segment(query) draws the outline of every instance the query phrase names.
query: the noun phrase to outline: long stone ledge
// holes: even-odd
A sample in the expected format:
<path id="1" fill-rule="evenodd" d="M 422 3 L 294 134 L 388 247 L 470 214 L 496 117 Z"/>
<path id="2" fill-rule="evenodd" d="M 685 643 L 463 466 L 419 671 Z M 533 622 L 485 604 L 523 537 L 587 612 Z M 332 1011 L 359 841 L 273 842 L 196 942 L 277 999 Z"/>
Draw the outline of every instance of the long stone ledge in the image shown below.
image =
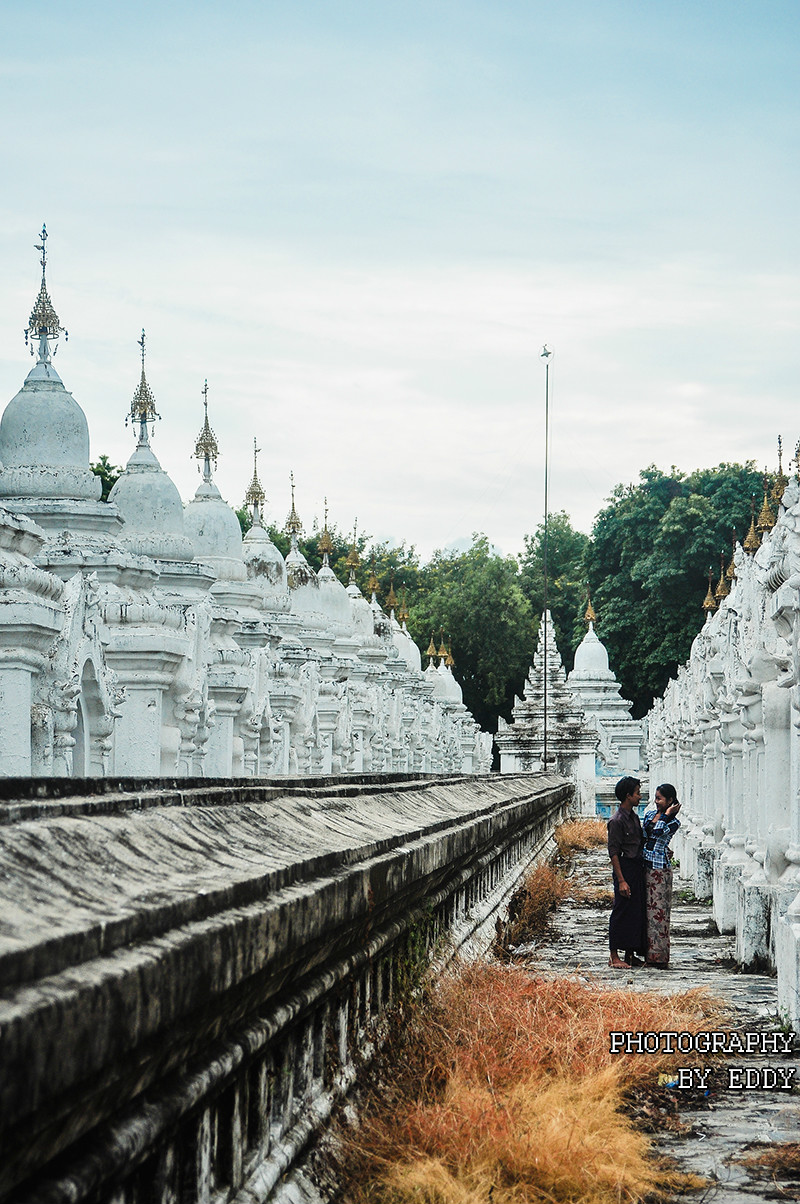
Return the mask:
<path id="1" fill-rule="evenodd" d="M 188 778 L 162 779 L 134 778 L 0 778 L 0 826 L 26 820 L 61 816 L 118 814 L 168 805 L 227 805 L 235 801 L 262 801 L 287 795 L 305 795 L 312 793 L 314 797 L 355 797 L 368 787 L 373 793 L 414 789 L 421 783 L 443 781 L 442 774 L 399 774 L 364 774 L 279 778 Z M 447 781 L 476 781 L 475 775 L 448 775 Z"/>
<path id="2" fill-rule="evenodd" d="M 178 1091 L 188 1110 L 215 1107 L 212 1067 L 219 1062 L 226 1083 L 252 1071 L 231 1064 L 231 1052 L 256 1025 L 278 1060 L 285 1056 L 286 1032 L 305 1013 L 312 1025 L 329 1024 L 330 993 L 366 974 L 377 1018 L 391 993 L 394 945 L 425 914 L 451 930 L 515 866 L 541 850 L 571 796 L 572 786 L 560 779 L 528 776 L 331 782 L 237 783 L 209 783 L 139 792 L 150 801 L 143 810 L 116 794 L 102 797 L 111 811 L 52 815 L 49 801 L 40 801 L 40 818 L 18 818 L 0 830 L 0 896 L 4 921 L 0 933 L 0 1199 L 36 1172 L 22 1199 L 106 1199 L 100 1183 L 165 1148 L 169 1127 L 177 1122 L 169 1094 Z M 264 1181 L 268 1159 L 282 1163 L 304 1128 L 294 1099 L 267 1160 L 262 1145 L 244 1142 L 228 1178 L 234 1195 L 252 1174 Z M 313 1115 L 325 1113 L 324 1099 L 346 1088 L 350 1065 L 368 1025 L 339 1034 L 340 1066 L 324 1068 L 313 1093 Z M 58 1156 L 78 1166 L 54 1176 L 41 1169 Z M 135 1157 L 122 1132 L 151 1134 Z M 199 1097 L 187 1089 L 189 1080 L 205 1084 Z M 168 1118 L 153 1130 L 153 1109 Z M 180 1164 L 191 1158 L 182 1135 Z M 65 1177 L 85 1184 L 75 1195 Z"/>

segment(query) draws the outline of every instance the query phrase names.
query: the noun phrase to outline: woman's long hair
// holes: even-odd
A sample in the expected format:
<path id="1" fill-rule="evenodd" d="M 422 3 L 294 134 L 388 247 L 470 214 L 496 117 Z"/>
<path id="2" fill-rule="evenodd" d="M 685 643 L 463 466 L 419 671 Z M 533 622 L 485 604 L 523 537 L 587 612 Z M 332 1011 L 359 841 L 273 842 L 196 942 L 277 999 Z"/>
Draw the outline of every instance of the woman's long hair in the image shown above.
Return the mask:
<path id="1" fill-rule="evenodd" d="M 666 783 L 657 787 L 656 793 L 660 793 L 667 802 L 668 807 L 669 806 L 678 801 L 675 787 L 672 784 Z"/>

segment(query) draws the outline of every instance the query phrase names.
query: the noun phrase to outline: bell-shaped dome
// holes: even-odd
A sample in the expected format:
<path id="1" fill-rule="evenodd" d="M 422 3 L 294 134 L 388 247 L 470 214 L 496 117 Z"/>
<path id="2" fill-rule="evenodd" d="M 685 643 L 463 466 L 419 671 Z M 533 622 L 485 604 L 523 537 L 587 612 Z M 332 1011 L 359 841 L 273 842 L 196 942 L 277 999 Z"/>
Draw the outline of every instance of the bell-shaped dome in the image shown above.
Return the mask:
<path id="1" fill-rule="evenodd" d="M 393 643 L 397 649 L 398 655 L 412 672 L 421 671 L 421 653 L 415 642 L 411 639 L 404 622 L 402 626 L 394 617 L 394 610 L 390 618 Z"/>
<path id="2" fill-rule="evenodd" d="M 290 591 L 290 609 L 293 614 L 312 627 L 320 628 L 326 626 L 318 577 L 299 548 L 295 537 L 293 537 L 291 549 L 286 559 L 287 574 Z"/>
<path id="3" fill-rule="evenodd" d="M 351 602 L 346 589 L 328 564 L 326 554 L 325 562 L 317 574 L 320 608 L 324 616 L 331 624 L 337 635 L 349 635 L 355 630 Z"/>
<path id="4" fill-rule="evenodd" d="M 120 539 L 132 552 L 165 561 L 191 562 L 194 558 L 194 549 L 184 530 L 183 505 L 177 488 L 161 466 L 149 443 L 149 425 L 159 418 L 154 397 L 145 375 L 145 330 L 139 342 L 142 362 L 141 376 L 130 406 L 129 418 L 138 435 L 137 445 L 122 474 L 110 492 L 108 501 L 115 502 L 126 524 Z"/>
<path id="5" fill-rule="evenodd" d="M 247 579 L 247 570 L 243 560 L 241 527 L 237 515 L 222 498 L 214 481 L 204 481 L 198 488 L 194 497 L 184 510 L 184 532 L 192 542 L 196 558 L 212 565 L 220 579 L 241 581 Z"/>
<path id="6" fill-rule="evenodd" d="M 435 672 L 433 697 L 438 700 L 458 704 L 463 703 L 463 696 L 461 688 L 455 679 L 450 668 L 442 661 Z"/>
<path id="7" fill-rule="evenodd" d="M 243 542 L 243 557 L 248 579 L 258 582 L 261 587 L 265 609 L 283 613 L 290 609 L 290 598 L 286 563 L 280 551 L 272 541 L 261 523 L 259 518 L 245 535 Z"/>
<path id="8" fill-rule="evenodd" d="M 202 465 L 203 480 L 184 512 L 184 527 L 187 537 L 191 539 L 198 559 L 210 564 L 217 574 L 218 581 L 244 581 L 248 578 L 242 555 L 242 534 L 238 517 L 222 498 L 212 476 L 212 463 L 216 469 L 219 453 L 218 441 L 208 419 L 208 382 L 206 379 L 203 391 L 204 401 L 204 422 L 195 444 L 195 456 Z"/>
<path id="9" fill-rule="evenodd" d="M 60 498 L 97 501 L 102 493 L 101 481 L 90 469 L 88 424 L 80 406 L 65 388 L 52 363 L 56 341 L 63 330 L 48 293 L 45 276 L 47 231 L 43 226 L 40 244 L 42 273 L 41 287 L 30 318 L 26 339 L 38 346 L 38 357 L 22 388 L 9 403 L 0 421 L 0 497 Z"/>
<path id="10" fill-rule="evenodd" d="M 363 640 L 374 636 L 374 621 L 371 607 L 356 583 L 353 574 L 346 590 L 350 603 L 353 625 L 357 636 Z"/>
<path id="11" fill-rule="evenodd" d="M 589 627 L 586 634 L 575 652 L 574 667 L 570 677 L 599 679 L 612 677 L 607 650 L 594 631 L 594 625 L 590 622 Z"/>
<path id="12" fill-rule="evenodd" d="M 153 453 L 147 441 L 143 443 L 141 438 L 123 473 L 110 492 L 109 501 L 116 504 L 126 524 L 119 540 L 133 552 L 158 559 L 190 562 L 194 557 L 193 543 L 184 533 L 184 509 L 178 490 Z"/>

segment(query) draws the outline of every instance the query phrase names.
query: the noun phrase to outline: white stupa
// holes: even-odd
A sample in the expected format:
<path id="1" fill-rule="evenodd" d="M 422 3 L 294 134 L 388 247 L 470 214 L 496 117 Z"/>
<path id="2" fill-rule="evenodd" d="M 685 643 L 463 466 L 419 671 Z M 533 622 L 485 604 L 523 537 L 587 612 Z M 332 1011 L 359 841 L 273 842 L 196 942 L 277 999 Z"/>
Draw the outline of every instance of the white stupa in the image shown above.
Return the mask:
<path id="1" fill-rule="evenodd" d="M 119 541 L 131 552 L 151 558 L 159 566 L 159 587 L 169 590 L 206 592 L 216 577 L 209 566 L 195 560 L 194 546 L 184 529 L 184 509 L 177 487 L 161 466 L 150 445 L 149 426 L 160 418 L 145 372 L 145 330 L 139 341 L 142 363 L 140 380 L 133 397 L 127 419 L 138 433 L 136 447 L 120 477 L 109 494 L 109 502 L 116 505 L 126 524 Z"/>
<path id="2" fill-rule="evenodd" d="M 621 697 L 619 683 L 610 668 L 607 650 L 596 634 L 594 627 L 596 616 L 590 601 L 585 617 L 589 627 L 575 653 L 574 666 L 567 679 L 569 688 L 578 699 L 586 715 L 594 721 L 601 735 L 601 752 L 605 770 L 611 777 L 638 773 L 641 763 L 641 748 L 644 734 L 642 723 L 631 718 L 631 704 Z"/>
<path id="3" fill-rule="evenodd" d="M 48 538 L 36 561 L 47 566 L 52 543 L 59 542 L 57 560 L 65 564 L 63 575 L 69 576 L 79 568 L 97 571 L 103 577 L 118 570 L 122 564 L 135 571 L 135 563 L 126 560 L 115 538 L 124 524 L 115 506 L 101 502 L 102 485 L 99 477 L 91 470 L 88 423 L 82 408 L 65 387 L 53 364 L 59 337 L 65 333 L 50 297 L 46 283 L 47 231 L 43 225 L 40 244 L 42 275 L 40 289 L 24 335 L 37 359 L 20 390 L 8 404 L 0 421 L 0 502 L 11 511 L 28 515 L 44 529 Z M 61 572 L 61 564 L 53 570 Z"/>
<path id="4" fill-rule="evenodd" d="M 270 616 L 287 616 L 291 605 L 286 564 L 283 556 L 271 539 L 263 524 L 262 517 L 266 496 L 258 475 L 258 458 L 259 448 L 254 437 L 254 471 L 244 501 L 251 514 L 251 527 L 244 536 L 242 553 L 248 579 L 259 587 L 261 608 Z"/>

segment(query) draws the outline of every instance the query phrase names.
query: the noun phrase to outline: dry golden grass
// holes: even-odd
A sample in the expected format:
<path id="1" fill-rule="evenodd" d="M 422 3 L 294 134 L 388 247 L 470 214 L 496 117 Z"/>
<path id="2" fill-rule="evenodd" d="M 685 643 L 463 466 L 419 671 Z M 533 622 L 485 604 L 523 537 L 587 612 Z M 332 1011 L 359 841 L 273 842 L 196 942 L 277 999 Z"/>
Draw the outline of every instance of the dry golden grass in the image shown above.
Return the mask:
<path id="1" fill-rule="evenodd" d="M 591 848 L 603 846 L 607 843 L 607 828 L 604 820 L 587 818 L 568 822 L 558 826 L 553 833 L 561 859 L 570 860 L 576 852 L 585 851 Z"/>
<path id="2" fill-rule="evenodd" d="M 402 1029 L 391 1060 L 365 1109 L 359 1133 L 350 1140 L 346 1161 L 351 1176 L 345 1197 L 354 1204 L 527 1204 L 531 1202 L 602 1204 L 639 1201 L 688 1186 L 686 1179 L 650 1159 L 648 1141 L 625 1114 L 632 1101 L 655 1092 L 658 1074 L 673 1070 L 686 1055 L 612 1056 L 609 1051 L 610 1029 L 695 1031 L 720 1027 L 722 1009 L 702 991 L 694 990 L 666 999 L 663 995 L 611 990 L 567 980 L 538 980 L 518 968 L 495 963 L 464 966 L 440 979 L 426 1007 Z"/>
<path id="3" fill-rule="evenodd" d="M 570 894 L 570 887 L 564 876 L 549 864 L 544 863 L 536 866 L 525 878 L 520 886 L 512 895 L 508 904 L 508 920 L 497 927 L 497 936 L 493 945 L 493 954 L 505 960 L 510 955 L 510 949 L 521 944 L 541 939 L 547 934 L 553 914 L 559 905 Z"/>
<path id="4" fill-rule="evenodd" d="M 606 1204 L 643 1199 L 658 1189 L 661 1179 L 659 1169 L 647 1159 L 647 1139 L 631 1132 L 619 1111 L 620 1095 L 618 1069 L 609 1067 L 585 1077 L 577 1090 L 573 1081 L 558 1076 L 545 1086 L 523 1082 L 499 1096 L 492 1088 L 451 1078 L 441 1105 L 422 1107 L 405 1127 L 410 1150 L 418 1149 L 420 1154 L 393 1166 L 386 1176 L 386 1200 L 403 1204 L 421 1200 L 435 1204 L 459 1204 L 491 1200 L 493 1204 L 515 1204 L 522 1201 L 593 1201 Z"/>
<path id="5" fill-rule="evenodd" d="M 613 885 L 601 886 L 590 882 L 584 885 L 573 881 L 570 892 L 570 897 L 580 906 L 591 907 L 599 909 L 611 908 L 614 902 Z"/>
<path id="6" fill-rule="evenodd" d="M 740 1157 L 735 1160 L 754 1172 L 779 1178 L 800 1178 L 800 1143 L 794 1142 L 787 1142 L 771 1146 L 757 1154 L 753 1153 Z"/>

